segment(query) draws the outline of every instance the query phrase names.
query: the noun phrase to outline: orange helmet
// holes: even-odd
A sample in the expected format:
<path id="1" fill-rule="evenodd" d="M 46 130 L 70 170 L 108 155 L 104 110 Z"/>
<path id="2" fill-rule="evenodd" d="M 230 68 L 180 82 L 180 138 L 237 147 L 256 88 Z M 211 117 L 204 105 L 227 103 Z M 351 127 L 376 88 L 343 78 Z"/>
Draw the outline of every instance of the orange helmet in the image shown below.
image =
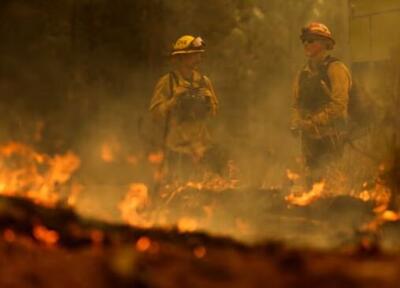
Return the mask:
<path id="1" fill-rule="evenodd" d="M 314 39 L 325 39 L 329 40 L 330 44 L 328 48 L 332 49 L 335 43 L 335 40 L 333 39 L 331 31 L 329 30 L 327 26 L 321 23 L 317 22 L 313 22 L 302 28 L 300 38 L 303 41 L 307 39 L 313 38 Z"/>

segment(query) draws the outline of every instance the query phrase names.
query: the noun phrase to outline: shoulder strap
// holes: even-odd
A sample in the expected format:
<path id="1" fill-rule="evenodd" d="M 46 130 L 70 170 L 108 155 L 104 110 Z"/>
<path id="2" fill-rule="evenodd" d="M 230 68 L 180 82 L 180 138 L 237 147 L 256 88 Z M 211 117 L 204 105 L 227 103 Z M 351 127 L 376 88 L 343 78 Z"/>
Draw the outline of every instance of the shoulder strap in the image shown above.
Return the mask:
<path id="1" fill-rule="evenodd" d="M 330 88 L 331 84 L 329 80 L 330 80 L 328 76 L 328 71 L 330 64 L 340 61 L 338 58 L 328 55 L 323 62 L 319 69 L 319 73 L 320 73 L 322 79 L 325 81 L 329 88 Z"/>
<path id="2" fill-rule="evenodd" d="M 173 95 L 174 89 L 173 91 L 174 86 L 174 82 L 177 83 L 178 83 L 178 79 L 176 74 L 172 71 L 170 71 L 169 74 L 169 85 L 170 91 L 169 98 L 172 98 L 173 96 Z"/>

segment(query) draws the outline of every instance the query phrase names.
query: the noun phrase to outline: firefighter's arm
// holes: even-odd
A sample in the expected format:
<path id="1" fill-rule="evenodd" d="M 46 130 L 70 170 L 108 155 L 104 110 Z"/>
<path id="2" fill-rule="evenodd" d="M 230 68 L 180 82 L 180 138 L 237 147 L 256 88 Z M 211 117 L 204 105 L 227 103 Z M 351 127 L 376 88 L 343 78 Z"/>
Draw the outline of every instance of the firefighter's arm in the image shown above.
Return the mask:
<path id="1" fill-rule="evenodd" d="M 205 87 L 200 88 L 200 91 L 201 95 L 208 98 L 210 102 L 210 111 L 211 115 L 216 115 L 218 108 L 218 99 L 215 93 L 215 91 L 211 82 L 209 78 L 205 76 L 202 77 L 204 77 Z"/>
<path id="2" fill-rule="evenodd" d="M 171 90 L 169 78 L 170 76 L 167 74 L 160 79 L 157 83 L 155 87 L 151 101 L 149 110 L 152 112 L 153 116 L 157 118 L 166 116 L 169 111 L 176 105 L 176 97 L 173 95 L 169 95 L 171 94 Z"/>
<path id="3" fill-rule="evenodd" d="M 351 85 L 351 78 L 350 74 L 348 70 L 344 64 L 340 62 L 335 62 L 330 64 L 328 71 L 327 71 L 329 79 L 330 79 L 331 89 L 328 88 L 327 83 L 322 81 L 321 84 L 325 92 L 330 97 L 330 101 L 324 108 L 324 109 L 311 117 L 311 121 L 316 125 L 324 125 L 328 124 L 336 119 L 341 118 L 346 118 L 347 114 L 349 97 L 349 92 Z"/>

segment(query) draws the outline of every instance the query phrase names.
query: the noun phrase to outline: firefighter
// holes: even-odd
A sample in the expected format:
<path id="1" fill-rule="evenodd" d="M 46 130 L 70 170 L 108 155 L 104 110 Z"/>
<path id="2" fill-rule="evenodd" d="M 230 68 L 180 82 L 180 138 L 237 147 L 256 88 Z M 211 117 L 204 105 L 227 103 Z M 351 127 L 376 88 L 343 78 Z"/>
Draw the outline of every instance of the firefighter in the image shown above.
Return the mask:
<path id="1" fill-rule="evenodd" d="M 300 134 L 302 151 L 308 173 L 307 183 L 310 187 L 315 181 L 320 181 L 330 164 L 339 159 L 343 152 L 348 116 L 349 94 L 352 84 L 351 74 L 345 64 L 330 55 L 329 51 L 333 49 L 335 42 L 329 29 L 324 24 L 313 22 L 302 29 L 300 38 L 304 46 L 304 52 L 308 60 L 305 66 L 300 70 L 295 79 L 293 93 L 293 100 L 292 131 L 296 134 Z"/>
<path id="2" fill-rule="evenodd" d="M 212 84 L 209 78 L 202 74 L 199 69 L 199 65 L 201 61 L 202 54 L 205 50 L 205 44 L 201 37 L 195 37 L 190 35 L 186 35 L 179 38 L 174 45 L 171 53 L 172 61 L 174 67 L 172 71 L 161 77 L 155 87 L 152 99 L 150 105 L 150 110 L 155 118 L 164 123 L 163 141 L 166 168 L 170 177 L 173 175 L 180 177 L 188 172 L 193 170 L 194 164 L 202 162 L 210 151 L 212 143 L 208 125 L 209 119 L 216 115 L 218 106 L 218 101 Z"/>

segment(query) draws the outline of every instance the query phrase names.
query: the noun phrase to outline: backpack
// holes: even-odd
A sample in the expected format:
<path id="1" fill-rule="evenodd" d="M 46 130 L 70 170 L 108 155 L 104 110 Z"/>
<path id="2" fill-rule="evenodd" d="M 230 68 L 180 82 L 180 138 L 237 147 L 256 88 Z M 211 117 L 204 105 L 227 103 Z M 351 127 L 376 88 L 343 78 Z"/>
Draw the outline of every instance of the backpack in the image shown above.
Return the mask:
<path id="1" fill-rule="evenodd" d="M 348 109 L 348 119 L 347 134 L 352 138 L 356 138 L 363 135 L 369 129 L 376 118 L 376 106 L 373 100 L 360 81 L 352 75 L 352 85 L 349 92 Z M 327 72 L 330 64 L 334 62 L 340 61 L 339 59 L 328 55 L 321 68 L 320 72 L 324 77 L 324 79 L 328 79 L 327 87 L 331 88 L 331 84 L 329 82 L 329 77 L 327 76 Z"/>

